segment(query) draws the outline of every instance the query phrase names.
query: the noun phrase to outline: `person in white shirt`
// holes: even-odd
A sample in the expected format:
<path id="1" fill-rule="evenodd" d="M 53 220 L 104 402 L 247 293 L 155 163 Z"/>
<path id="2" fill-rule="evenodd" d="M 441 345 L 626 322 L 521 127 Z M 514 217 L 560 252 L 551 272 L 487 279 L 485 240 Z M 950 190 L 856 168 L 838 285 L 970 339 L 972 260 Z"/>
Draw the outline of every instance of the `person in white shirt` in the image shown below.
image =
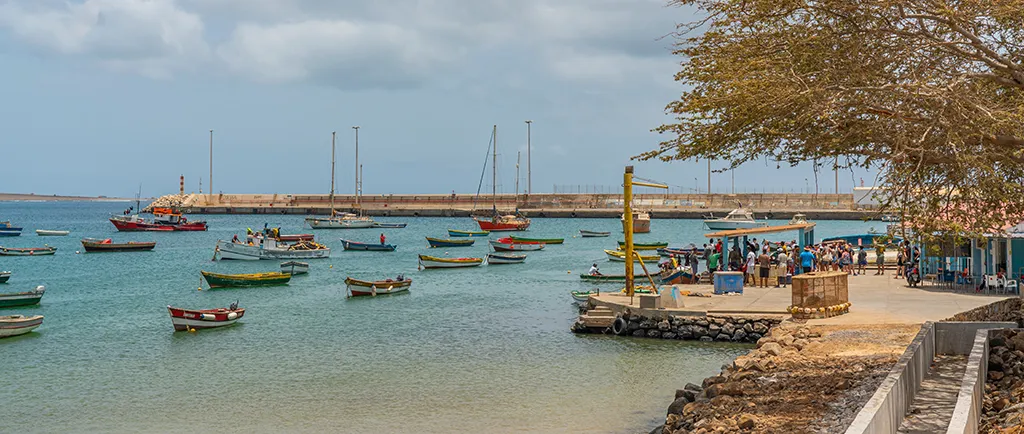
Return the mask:
<path id="1" fill-rule="evenodd" d="M 746 259 L 746 271 L 745 276 L 752 284 L 756 284 L 755 276 L 756 266 L 756 260 L 757 254 L 752 250 L 748 252 Z"/>
<path id="2" fill-rule="evenodd" d="M 590 269 L 589 274 L 593 276 L 598 276 L 602 275 L 599 270 L 595 262 Z"/>

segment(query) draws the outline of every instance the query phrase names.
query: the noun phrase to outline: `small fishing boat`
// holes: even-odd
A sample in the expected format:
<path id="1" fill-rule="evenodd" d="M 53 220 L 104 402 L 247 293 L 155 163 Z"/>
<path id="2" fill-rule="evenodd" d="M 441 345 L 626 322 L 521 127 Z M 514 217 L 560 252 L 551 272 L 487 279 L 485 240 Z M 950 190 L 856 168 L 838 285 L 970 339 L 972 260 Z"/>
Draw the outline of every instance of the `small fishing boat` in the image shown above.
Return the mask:
<path id="1" fill-rule="evenodd" d="M 633 245 L 634 250 L 655 250 L 664 248 L 668 247 L 668 242 L 637 243 L 635 241 Z M 625 249 L 625 241 L 619 241 L 618 244 L 620 250 Z"/>
<path id="2" fill-rule="evenodd" d="M 697 283 L 698 278 L 693 275 L 689 267 L 681 268 L 679 268 L 664 270 L 654 277 L 655 282 L 664 285 L 687 284 L 692 284 Z"/>
<path id="3" fill-rule="evenodd" d="M 502 242 L 498 240 L 490 240 L 489 243 L 496 252 L 505 252 L 528 251 L 537 251 L 542 250 L 546 245 L 542 243 L 534 244 L 523 244 L 510 242 L 508 243 Z"/>
<path id="4" fill-rule="evenodd" d="M 290 273 L 274 272 L 243 274 L 223 274 L 201 271 L 201 273 L 211 288 L 240 287 L 268 286 L 275 285 L 282 285 L 288 283 L 292 276 Z"/>
<path id="5" fill-rule="evenodd" d="M 511 238 L 514 242 L 519 243 L 533 243 L 556 244 L 563 244 L 564 240 L 563 238 L 534 238 L 522 237 L 515 235 L 511 235 L 507 238 Z"/>
<path id="6" fill-rule="evenodd" d="M 650 233 L 651 219 L 650 214 L 651 213 L 634 209 L 632 213 L 633 233 Z M 621 223 L 623 224 L 623 231 L 625 231 L 625 215 L 623 214 L 620 218 Z"/>
<path id="7" fill-rule="evenodd" d="M 0 293 L 0 308 L 5 307 L 12 307 L 34 305 L 39 303 L 45 292 L 45 287 L 41 285 L 31 291 L 12 293 Z"/>
<path id="8" fill-rule="evenodd" d="M 446 258 L 436 257 L 420 254 L 422 255 L 418 255 L 419 262 L 419 266 L 425 269 L 440 268 L 456 268 L 475 267 L 481 265 L 484 259 L 480 258 Z"/>
<path id="9" fill-rule="evenodd" d="M 295 261 L 289 261 L 280 264 L 281 272 L 292 275 L 307 274 L 309 268 L 309 264 L 307 263 Z"/>
<path id="10" fill-rule="evenodd" d="M 0 271 L 0 283 L 6 283 L 9 279 L 10 278 L 12 273 L 9 271 Z"/>
<path id="11" fill-rule="evenodd" d="M 687 254 L 687 253 L 701 255 L 703 254 L 703 248 L 699 248 L 692 244 L 688 246 L 679 248 L 668 247 L 656 249 L 660 256 L 673 256 L 677 255 L 681 256 Z"/>
<path id="12" fill-rule="evenodd" d="M 491 233 L 488 231 L 474 231 L 460 230 L 448 229 L 449 237 L 486 237 Z"/>
<path id="13" fill-rule="evenodd" d="M 151 251 L 155 246 L 157 242 L 138 242 L 132 241 L 125 243 L 113 243 L 109 238 L 104 240 L 89 238 L 84 238 L 81 242 L 86 252 L 114 252 L 137 251 Z"/>
<path id="14" fill-rule="evenodd" d="M 499 243 L 508 244 L 517 244 L 528 245 L 532 244 L 534 245 L 547 244 L 540 241 L 519 241 L 515 240 L 510 237 L 504 237 L 496 239 Z"/>
<path id="15" fill-rule="evenodd" d="M 64 236 L 68 235 L 71 231 L 61 230 L 48 230 L 38 229 L 34 231 L 39 235 L 37 236 Z"/>
<path id="16" fill-rule="evenodd" d="M 392 244 L 368 243 L 363 243 L 342 239 L 343 246 L 344 250 L 365 251 L 382 251 L 391 252 L 396 250 L 397 246 Z"/>
<path id="17" fill-rule="evenodd" d="M 625 251 L 609 250 L 603 250 L 607 255 L 611 261 L 621 262 L 625 262 Z M 646 263 L 657 263 L 661 257 L 657 255 L 641 255 L 640 258 Z M 636 258 L 634 258 L 634 262 L 638 262 Z"/>
<path id="18" fill-rule="evenodd" d="M 167 208 L 157 207 L 152 210 L 153 216 L 153 221 L 148 221 L 138 215 L 117 215 L 113 216 L 109 219 L 118 231 L 206 231 L 208 228 L 206 221 L 190 221 L 178 211 L 171 208 Z"/>
<path id="19" fill-rule="evenodd" d="M 408 291 L 409 287 L 411 286 L 412 280 L 400 275 L 395 279 L 389 279 L 378 281 L 366 281 L 347 277 L 345 281 L 346 285 L 351 297 L 362 296 L 374 296 L 378 295 L 399 293 Z"/>
<path id="20" fill-rule="evenodd" d="M 373 228 L 405 228 L 407 225 L 407 223 L 390 223 L 378 222 L 374 222 Z"/>
<path id="21" fill-rule="evenodd" d="M 806 214 L 798 213 L 793 215 L 788 224 L 791 225 L 804 224 L 808 223 Z"/>
<path id="22" fill-rule="evenodd" d="M 610 236 L 610 232 L 589 231 L 587 230 L 579 230 L 580 236 L 585 238 L 590 237 L 606 237 Z"/>
<path id="23" fill-rule="evenodd" d="M 0 316 L 0 338 L 20 335 L 28 333 L 40 326 L 44 318 L 42 315 L 29 316 L 19 315 L 12 315 L 8 316 Z"/>
<path id="24" fill-rule="evenodd" d="M 589 301 L 590 295 L 595 295 L 600 293 L 596 291 L 571 291 L 570 293 L 573 300 L 579 303 L 585 303 Z"/>
<path id="25" fill-rule="evenodd" d="M 626 280 L 626 275 L 622 274 L 608 275 L 593 275 L 584 273 L 579 275 L 580 279 L 585 281 L 594 282 L 622 282 Z M 639 281 L 642 279 L 646 279 L 646 275 L 642 274 L 637 274 L 633 276 L 635 281 Z"/>
<path id="26" fill-rule="evenodd" d="M 12 248 L 0 247 L 0 256 L 35 256 L 54 255 L 57 249 L 56 247 L 44 246 L 46 247 L 32 248 Z"/>
<path id="27" fill-rule="evenodd" d="M 167 306 L 175 331 L 184 331 L 192 329 L 201 329 L 221 327 L 231 325 L 244 316 L 245 308 L 238 308 L 236 302 L 231 304 L 228 308 L 222 308 L 199 310 L 193 310 L 173 307 L 169 305 Z"/>
<path id="28" fill-rule="evenodd" d="M 218 241 L 215 252 L 223 259 L 242 260 L 276 260 L 299 259 L 304 260 L 326 258 L 330 258 L 330 248 L 311 241 L 303 241 L 293 244 L 282 243 L 272 238 L 264 238 L 262 242 L 250 244 L 246 243 L 236 243 L 222 240 Z"/>
<path id="29" fill-rule="evenodd" d="M 527 257 L 526 255 L 503 254 L 495 253 L 488 253 L 486 257 L 487 261 L 489 265 L 510 264 L 517 264 L 524 263 Z"/>
<path id="30" fill-rule="evenodd" d="M 310 241 L 314 240 L 314 234 L 285 234 L 283 235 L 278 235 L 278 240 L 285 242 Z"/>
<path id="31" fill-rule="evenodd" d="M 22 227 L 15 227 L 8 221 L 2 221 L 0 224 L 0 237 L 11 236 L 20 236 L 22 231 Z"/>
<path id="32" fill-rule="evenodd" d="M 440 239 L 436 238 L 426 237 L 427 240 L 431 248 L 444 247 L 465 247 L 472 246 L 476 241 L 472 239 L 461 240 L 445 239 Z"/>

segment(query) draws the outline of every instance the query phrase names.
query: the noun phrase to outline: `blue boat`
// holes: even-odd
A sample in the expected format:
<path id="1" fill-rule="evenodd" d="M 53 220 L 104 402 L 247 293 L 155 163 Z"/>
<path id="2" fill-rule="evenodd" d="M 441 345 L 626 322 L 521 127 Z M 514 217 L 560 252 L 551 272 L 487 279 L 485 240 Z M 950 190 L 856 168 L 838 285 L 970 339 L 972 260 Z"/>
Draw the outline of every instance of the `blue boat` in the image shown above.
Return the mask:
<path id="1" fill-rule="evenodd" d="M 491 233 L 488 231 L 474 231 L 460 230 L 448 229 L 449 237 L 486 237 Z"/>
<path id="2" fill-rule="evenodd" d="M 390 252 L 396 250 L 397 246 L 392 244 L 368 243 L 361 243 L 342 239 L 343 246 L 344 250 L 365 251 L 385 251 Z"/>
<path id="3" fill-rule="evenodd" d="M 440 239 L 436 238 L 426 237 L 430 247 L 434 248 L 441 247 L 468 247 L 473 245 L 475 241 L 474 239 L 459 240 L 445 239 Z"/>
<path id="4" fill-rule="evenodd" d="M 13 227 L 9 221 L 0 222 L 0 236 L 20 236 L 23 228 L 17 227 Z"/>

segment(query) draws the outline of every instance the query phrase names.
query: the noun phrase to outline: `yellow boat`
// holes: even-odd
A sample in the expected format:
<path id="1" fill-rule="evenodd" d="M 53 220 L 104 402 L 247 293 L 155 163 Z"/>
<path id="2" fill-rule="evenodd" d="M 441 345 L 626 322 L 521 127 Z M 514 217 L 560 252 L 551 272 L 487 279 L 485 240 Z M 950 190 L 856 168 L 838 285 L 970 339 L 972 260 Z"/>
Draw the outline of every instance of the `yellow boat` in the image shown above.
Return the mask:
<path id="1" fill-rule="evenodd" d="M 625 252 L 621 251 L 611 250 L 603 250 L 608 255 L 610 260 L 620 262 L 625 262 Z M 657 263 L 660 259 L 660 255 L 641 255 L 640 258 L 646 263 Z M 637 262 L 636 258 L 634 258 L 634 262 Z"/>

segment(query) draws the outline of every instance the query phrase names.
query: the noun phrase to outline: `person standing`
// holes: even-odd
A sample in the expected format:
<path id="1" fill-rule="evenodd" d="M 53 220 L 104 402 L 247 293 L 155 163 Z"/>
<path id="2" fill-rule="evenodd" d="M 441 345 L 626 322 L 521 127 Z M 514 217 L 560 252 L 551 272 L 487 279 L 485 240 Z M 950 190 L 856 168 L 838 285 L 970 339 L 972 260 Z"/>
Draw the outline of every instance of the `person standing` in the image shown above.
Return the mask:
<path id="1" fill-rule="evenodd" d="M 750 250 L 747 255 L 746 259 L 745 270 L 745 283 L 748 279 L 751 285 L 756 286 L 757 282 L 756 278 L 757 274 L 755 273 L 756 269 L 756 261 L 757 255 L 755 250 Z"/>
<path id="2" fill-rule="evenodd" d="M 717 252 L 713 252 L 709 257 L 708 263 L 709 273 L 713 276 L 715 271 L 719 270 L 719 264 L 721 257 L 721 253 Z"/>
<path id="3" fill-rule="evenodd" d="M 757 259 L 759 267 L 760 286 L 764 288 L 768 288 L 768 278 L 770 274 L 771 258 L 767 253 L 767 249 L 763 249 L 761 255 Z"/>
<path id="4" fill-rule="evenodd" d="M 788 266 L 789 262 L 789 257 L 781 247 L 777 252 L 777 258 L 776 256 L 778 274 L 776 287 L 785 286 L 787 274 L 789 270 Z"/>
<path id="5" fill-rule="evenodd" d="M 868 255 L 866 250 L 864 246 L 860 246 L 857 256 L 857 262 L 860 275 L 866 275 L 866 268 L 868 261 L 867 257 Z M 857 275 L 857 273 L 854 274 Z"/>
<path id="6" fill-rule="evenodd" d="M 382 234 L 381 232 L 380 237 L 380 244 L 382 245 L 386 244 L 386 238 L 383 232 Z"/>
<path id="7" fill-rule="evenodd" d="M 813 267 L 815 258 L 809 247 L 807 247 L 799 254 L 801 269 L 802 273 L 807 273 L 811 272 Z"/>
<path id="8" fill-rule="evenodd" d="M 881 244 L 875 244 L 876 265 L 877 269 L 875 275 L 884 275 L 884 260 L 885 246 Z"/>

